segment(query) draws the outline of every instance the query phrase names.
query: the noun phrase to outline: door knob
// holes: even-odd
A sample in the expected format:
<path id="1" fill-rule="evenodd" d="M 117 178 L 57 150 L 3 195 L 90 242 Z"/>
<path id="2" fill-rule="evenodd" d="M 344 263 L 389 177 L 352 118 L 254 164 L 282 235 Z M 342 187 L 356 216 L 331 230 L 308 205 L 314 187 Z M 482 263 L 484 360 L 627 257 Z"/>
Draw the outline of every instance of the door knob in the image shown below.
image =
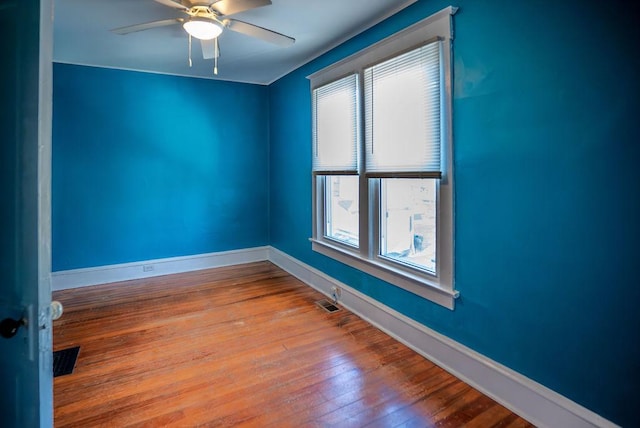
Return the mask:
<path id="1" fill-rule="evenodd" d="M 52 301 L 50 306 L 51 310 L 51 316 L 52 320 L 56 320 L 60 318 L 62 316 L 63 312 L 63 305 L 58 301 Z"/>
<path id="2" fill-rule="evenodd" d="M 0 336 L 7 338 L 11 338 L 15 336 L 20 326 L 26 325 L 26 321 L 25 318 L 19 319 L 21 320 L 17 320 L 10 318 L 4 318 L 0 323 Z"/>
<path id="3" fill-rule="evenodd" d="M 26 318 L 24 317 L 18 320 L 11 318 L 6 318 L 0 321 L 0 336 L 7 338 L 11 338 L 15 336 L 21 326 L 26 326 L 27 322 Z M 57 320 L 62 316 L 63 312 L 63 308 L 62 304 L 58 301 L 52 301 L 50 305 L 50 311 L 52 320 Z"/>

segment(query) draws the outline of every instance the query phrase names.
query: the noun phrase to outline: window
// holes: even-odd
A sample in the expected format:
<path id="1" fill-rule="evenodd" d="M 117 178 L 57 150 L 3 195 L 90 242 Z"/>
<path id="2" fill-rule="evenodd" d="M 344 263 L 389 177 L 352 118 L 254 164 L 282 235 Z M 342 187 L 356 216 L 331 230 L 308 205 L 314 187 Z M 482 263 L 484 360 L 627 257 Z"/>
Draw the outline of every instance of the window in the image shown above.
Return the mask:
<path id="1" fill-rule="evenodd" d="M 313 123 L 313 154 L 314 226 L 312 245 L 314 250 L 452 309 L 457 295 L 453 286 L 453 191 L 451 121 L 451 19 L 457 8 L 449 7 L 411 27 L 311 76 Z"/>

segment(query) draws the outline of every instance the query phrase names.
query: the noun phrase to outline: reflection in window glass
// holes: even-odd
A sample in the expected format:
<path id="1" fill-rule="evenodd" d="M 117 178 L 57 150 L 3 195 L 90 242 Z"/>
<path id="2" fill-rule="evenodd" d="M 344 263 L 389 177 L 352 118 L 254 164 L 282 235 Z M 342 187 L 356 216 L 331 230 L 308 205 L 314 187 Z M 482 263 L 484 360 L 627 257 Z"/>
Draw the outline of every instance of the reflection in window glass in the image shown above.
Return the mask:
<path id="1" fill-rule="evenodd" d="M 325 183 L 326 188 L 325 215 L 326 224 L 325 231 L 325 236 L 352 246 L 358 247 L 359 243 L 359 200 L 358 193 L 359 181 L 358 176 L 325 176 Z"/>
<path id="2" fill-rule="evenodd" d="M 436 179 L 381 179 L 381 230 L 380 255 L 398 262 L 436 274 Z"/>

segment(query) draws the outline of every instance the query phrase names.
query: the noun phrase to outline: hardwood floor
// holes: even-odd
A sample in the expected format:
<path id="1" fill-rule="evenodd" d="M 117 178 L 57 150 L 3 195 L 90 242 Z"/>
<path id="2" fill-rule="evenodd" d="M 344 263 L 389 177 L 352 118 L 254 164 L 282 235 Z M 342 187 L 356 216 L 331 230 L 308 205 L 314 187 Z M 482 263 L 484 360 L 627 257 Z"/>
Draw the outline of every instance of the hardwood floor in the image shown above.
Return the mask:
<path id="1" fill-rule="evenodd" d="M 268 262 L 257 263 L 56 292 L 53 297 L 63 303 L 66 313 L 54 323 L 54 350 L 80 345 L 81 349 L 74 374 L 54 378 L 55 427 L 194 426 L 310 427 L 492 427 L 524 427 L 533 426 L 348 311 L 326 312 L 313 303 L 325 297 Z"/>

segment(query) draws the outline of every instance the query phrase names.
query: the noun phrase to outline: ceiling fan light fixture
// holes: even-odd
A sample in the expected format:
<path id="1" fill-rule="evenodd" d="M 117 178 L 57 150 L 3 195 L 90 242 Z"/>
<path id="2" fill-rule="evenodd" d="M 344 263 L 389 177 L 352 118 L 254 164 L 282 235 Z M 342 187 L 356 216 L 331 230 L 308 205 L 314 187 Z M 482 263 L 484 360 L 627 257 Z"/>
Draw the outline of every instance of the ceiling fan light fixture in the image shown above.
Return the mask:
<path id="1" fill-rule="evenodd" d="M 223 25 L 217 21 L 209 18 L 193 17 L 184 23 L 183 27 L 191 36 L 201 40 L 210 40 L 219 36 L 223 30 Z"/>

